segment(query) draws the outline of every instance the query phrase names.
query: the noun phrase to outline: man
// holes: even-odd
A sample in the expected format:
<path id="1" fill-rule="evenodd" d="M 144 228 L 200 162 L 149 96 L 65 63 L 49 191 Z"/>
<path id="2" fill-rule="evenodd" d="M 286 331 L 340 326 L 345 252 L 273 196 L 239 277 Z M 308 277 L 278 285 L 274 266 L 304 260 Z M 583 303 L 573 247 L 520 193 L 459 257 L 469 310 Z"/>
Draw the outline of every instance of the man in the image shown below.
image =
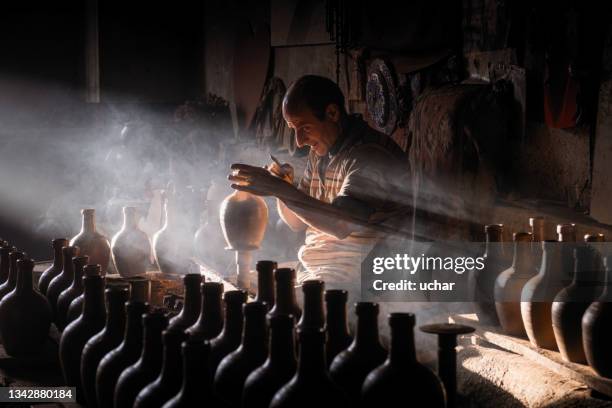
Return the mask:
<path id="1" fill-rule="evenodd" d="M 310 146 L 306 171 L 297 186 L 293 186 L 293 169 L 286 164 L 280 166 L 276 163 L 264 168 L 240 164 L 232 165 L 233 173 L 229 177 L 233 188 L 260 195 L 277 197 L 278 212 L 292 230 L 306 230 L 305 243 L 297 256 L 307 271 L 298 277 L 299 281 L 315 278 L 328 282 L 357 283 L 362 261 L 381 238 L 381 234 L 354 220 L 385 220 L 390 213 L 397 215 L 402 206 L 393 201 L 395 192 L 401 187 L 406 188 L 408 160 L 404 152 L 387 136 L 374 130 L 358 117 L 346 113 L 344 95 L 334 82 L 324 77 L 309 75 L 300 78 L 289 87 L 283 101 L 283 116 L 288 126 L 294 130 L 297 147 Z"/>

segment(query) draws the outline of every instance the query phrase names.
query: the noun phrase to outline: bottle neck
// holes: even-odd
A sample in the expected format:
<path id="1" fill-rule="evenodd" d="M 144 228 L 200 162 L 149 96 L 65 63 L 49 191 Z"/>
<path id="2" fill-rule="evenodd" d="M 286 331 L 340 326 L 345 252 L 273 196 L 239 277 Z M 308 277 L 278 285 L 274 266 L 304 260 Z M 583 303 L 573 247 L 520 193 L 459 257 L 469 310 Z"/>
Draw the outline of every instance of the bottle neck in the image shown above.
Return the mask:
<path id="1" fill-rule="evenodd" d="M 109 300 L 107 310 L 107 315 L 105 329 L 108 334 L 120 334 L 124 332 L 125 328 L 126 321 L 125 310 L 125 301 L 127 300 L 127 296 L 122 296 L 119 294 L 115 294 L 113 299 Z"/>
<path id="2" fill-rule="evenodd" d="M 597 281 L 600 275 L 600 271 L 598 261 L 600 259 L 594 251 L 588 251 L 586 252 L 580 252 L 578 256 L 576 257 L 574 273 L 572 284 L 577 285 L 585 285 L 590 286 Z"/>
<path id="3" fill-rule="evenodd" d="M 269 358 L 272 365 L 287 365 L 291 364 L 294 368 L 296 363 L 295 358 L 295 347 L 294 342 L 293 327 L 273 327 L 270 332 L 270 353 Z"/>
<path id="4" fill-rule="evenodd" d="M 239 343 L 242 335 L 243 324 L 243 320 L 242 305 L 232 304 L 226 306 L 225 323 L 223 330 L 222 336 L 234 342 Z"/>
<path id="5" fill-rule="evenodd" d="M 84 294 L 83 319 L 96 319 L 101 320 L 105 318 L 106 312 L 104 301 L 104 279 L 100 276 L 91 276 L 86 278 Z"/>
<path id="6" fill-rule="evenodd" d="M 379 332 L 378 329 L 377 315 L 370 313 L 361 313 L 358 317 L 358 319 L 354 342 L 356 348 L 362 348 L 365 350 L 371 349 L 372 345 L 380 346 Z"/>
<path id="7" fill-rule="evenodd" d="M 145 368 L 150 368 L 159 370 L 161 366 L 163 353 L 162 332 L 163 328 L 155 326 L 155 327 L 150 326 L 144 328 L 144 342 L 141 356 L 142 364 Z"/>
<path id="8" fill-rule="evenodd" d="M 32 268 L 28 265 L 23 265 L 23 261 L 18 268 L 18 275 L 17 279 L 16 286 L 17 293 L 23 293 L 28 292 L 33 290 Z"/>
<path id="9" fill-rule="evenodd" d="M 514 254 L 512 266 L 515 272 L 521 272 L 525 271 L 531 274 L 532 268 L 532 251 L 531 246 L 529 242 L 518 241 L 514 243 Z"/>
<path id="10" fill-rule="evenodd" d="M 266 303 L 269 309 L 273 306 L 275 301 L 274 296 L 274 290 L 273 269 L 263 269 L 258 271 L 257 280 L 258 284 L 257 289 L 257 296 L 255 300 L 257 301 Z"/>
<path id="11" fill-rule="evenodd" d="M 267 329 L 265 318 L 265 314 L 259 315 L 259 314 L 245 317 L 242 346 L 245 350 L 256 352 L 264 350 L 265 352 L 267 349 L 268 342 Z"/>
<path id="12" fill-rule="evenodd" d="M 202 297 L 200 292 L 199 285 L 191 282 L 185 285 L 185 291 L 184 304 L 180 314 L 182 316 L 188 316 L 199 315 L 201 308 Z"/>
<path id="13" fill-rule="evenodd" d="M 321 287 L 313 287 L 304 288 L 304 307 L 302 317 L 297 327 L 306 327 L 323 328 L 325 321 L 323 309 L 323 292 Z"/>
<path id="14" fill-rule="evenodd" d="M 138 219 L 137 215 L 135 211 L 125 211 L 124 209 L 124 215 L 123 228 L 126 229 L 133 229 L 137 228 L 138 224 Z"/>
<path id="15" fill-rule="evenodd" d="M 92 211 L 85 211 L 83 212 L 82 221 L 82 232 L 91 233 L 96 232 L 95 217 L 95 213 Z"/>
<path id="16" fill-rule="evenodd" d="M 342 301 L 332 301 L 327 303 L 327 324 L 326 328 L 328 333 L 330 337 L 343 336 L 348 336 L 349 334 L 346 310 L 346 304 Z"/>
<path id="17" fill-rule="evenodd" d="M 503 257 L 504 253 L 503 242 L 499 241 L 493 241 L 488 238 L 485 244 L 485 248 L 484 257 L 490 259 L 498 259 Z"/>
<path id="18" fill-rule="evenodd" d="M 277 280 L 276 285 L 276 290 L 277 295 L 275 301 L 275 307 L 278 313 L 283 314 L 291 314 L 295 305 L 297 304 L 294 284 L 294 280 Z"/>
<path id="19" fill-rule="evenodd" d="M 416 363 L 416 354 L 414 338 L 414 326 L 400 325 L 399 327 L 391 325 L 391 343 L 389 355 L 389 359 L 391 364 L 399 367 Z"/>
<path id="20" fill-rule="evenodd" d="M 539 272 L 543 277 L 551 279 L 559 277 L 563 272 L 561 265 L 561 249 L 559 244 L 553 244 L 543 247 L 542 262 Z"/>
<path id="21" fill-rule="evenodd" d="M 129 301 L 126 306 L 127 318 L 125 328 L 125 334 L 123 343 L 124 347 L 130 347 L 136 350 L 140 350 L 142 346 L 143 334 L 142 315 L 147 312 L 148 308 L 146 304 L 141 302 Z"/>
<path id="22" fill-rule="evenodd" d="M 77 289 L 82 289 L 83 287 L 83 276 L 84 274 L 83 269 L 83 265 L 78 265 L 74 270 L 74 276 L 71 287 Z"/>
<path id="23" fill-rule="evenodd" d="M 10 264 L 8 277 L 7 281 L 10 286 L 11 287 L 15 287 L 17 279 L 18 272 L 17 267 L 17 262 L 18 260 L 23 258 L 23 255 L 20 253 L 18 253 L 11 257 L 10 258 Z"/>
<path id="24" fill-rule="evenodd" d="M 327 375 L 327 369 L 325 360 L 324 341 L 324 337 L 320 335 L 320 338 L 305 339 L 301 339 L 297 374 L 299 379 L 301 377 L 321 377 Z"/>
<path id="25" fill-rule="evenodd" d="M 56 269 L 61 270 L 63 267 L 63 251 L 62 253 L 63 248 L 61 246 L 59 247 L 55 247 L 54 250 L 54 256 L 53 267 Z"/>
<path id="26" fill-rule="evenodd" d="M 164 345 L 164 349 L 161 376 L 161 382 L 165 384 L 173 384 L 181 381 L 180 377 L 176 374 L 182 372 L 182 367 L 181 344 L 184 336 L 180 336 L 179 339 L 172 339 L 171 341 L 167 341 Z"/>

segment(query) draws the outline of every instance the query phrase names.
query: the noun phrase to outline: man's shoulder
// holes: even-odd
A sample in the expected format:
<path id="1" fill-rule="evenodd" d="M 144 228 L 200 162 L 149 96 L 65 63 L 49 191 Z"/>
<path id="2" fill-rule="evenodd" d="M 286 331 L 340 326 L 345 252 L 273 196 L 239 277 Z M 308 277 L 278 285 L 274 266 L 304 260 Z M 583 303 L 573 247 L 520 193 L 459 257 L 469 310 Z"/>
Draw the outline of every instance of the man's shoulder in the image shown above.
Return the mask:
<path id="1" fill-rule="evenodd" d="M 355 126 L 358 133 L 354 143 L 350 149 L 350 154 L 353 155 L 383 154 L 400 161 L 408 160 L 408 156 L 391 137 L 373 128 L 361 118 L 355 118 L 351 120 L 358 121 Z"/>

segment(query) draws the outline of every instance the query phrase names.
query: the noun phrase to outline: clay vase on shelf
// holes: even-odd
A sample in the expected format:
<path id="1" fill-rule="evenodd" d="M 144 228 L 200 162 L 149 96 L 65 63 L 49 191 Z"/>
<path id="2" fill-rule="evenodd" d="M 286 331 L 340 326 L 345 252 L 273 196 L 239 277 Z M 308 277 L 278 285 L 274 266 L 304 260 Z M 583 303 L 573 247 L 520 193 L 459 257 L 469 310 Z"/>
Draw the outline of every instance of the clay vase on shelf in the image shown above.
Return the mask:
<path id="1" fill-rule="evenodd" d="M 51 311 L 48 303 L 44 296 L 34 289 L 32 277 L 34 262 L 30 259 L 22 259 L 17 261 L 18 275 L 15 289 L 4 297 L 0 303 L 0 334 L 6 353 L 11 356 L 26 356 L 39 353 L 42 346 L 47 339 L 51 322 Z"/>
<path id="2" fill-rule="evenodd" d="M 532 240 L 532 234 L 525 232 L 518 232 L 513 235 L 514 243 L 514 257 L 512 266 L 503 272 L 497 277 L 495 287 L 495 303 L 497 313 L 503 332 L 509 335 L 521 337 L 525 337 L 526 334 L 521 315 L 521 296 L 522 290 L 525 285 L 535 274 L 535 268 L 533 268 L 533 252 L 531 248 Z"/>
<path id="3" fill-rule="evenodd" d="M 97 407 L 96 390 L 96 372 L 101 359 L 110 351 L 116 347 L 122 341 L 125 327 L 125 303 L 128 299 L 128 287 L 112 286 L 105 290 L 106 295 L 107 313 L 106 324 L 102 331 L 93 336 L 85 345 L 83 351 L 81 359 L 81 379 L 88 408 Z"/>
<path id="4" fill-rule="evenodd" d="M 83 311 L 84 297 L 84 293 L 71 300 L 66 317 L 65 324 L 66 326 L 75 320 L 80 317 Z M 83 278 L 80 283 L 84 286 L 85 278 L 89 276 L 101 276 L 100 266 L 98 265 L 87 264 L 83 269 Z"/>
<path id="5" fill-rule="evenodd" d="M 17 267 L 17 261 L 24 258 L 24 253 L 17 251 L 11 251 L 9 254 L 9 272 L 7 280 L 0 286 L 0 301 L 9 293 L 15 289 L 16 285 L 18 272 Z"/>
<path id="6" fill-rule="evenodd" d="M 137 207 L 123 207 L 123 225 L 120 231 L 112 238 L 111 245 L 111 250 L 113 262 L 118 273 L 123 277 L 128 277 L 141 276 L 145 275 L 148 266 L 150 262 L 151 252 L 151 246 L 147 234 L 138 227 Z"/>
<path id="7" fill-rule="evenodd" d="M 85 264 L 88 264 L 88 256 L 78 256 L 73 258 L 74 278 L 71 285 L 60 294 L 57 301 L 55 322 L 57 327 L 61 332 L 69 322 L 67 320 L 69 307 L 73 300 L 83 294 L 83 277 Z"/>
<path id="8" fill-rule="evenodd" d="M 52 245 L 54 254 L 53 264 L 44 271 L 41 275 L 38 282 L 38 290 L 44 295 L 46 295 L 47 289 L 52 279 L 59 274 L 60 274 L 63 268 L 63 257 L 62 248 L 68 245 L 68 240 L 64 238 L 57 238 L 52 241 Z M 2 281 L 2 274 L 0 274 L 0 284 Z"/>
<path id="9" fill-rule="evenodd" d="M 160 230 L 154 234 L 152 241 L 153 254 L 157 265 L 160 271 L 165 274 L 185 274 L 189 269 L 189 249 L 192 245 L 186 238 L 186 233 L 179 216 L 173 196 L 166 196 L 164 207 L 165 219 L 164 224 Z"/>
<path id="10" fill-rule="evenodd" d="M 184 287 L 184 302 L 181 312 L 169 320 L 168 330 L 179 330 L 184 331 L 194 324 L 198 319 L 200 313 L 202 301 L 202 297 L 200 289 L 200 285 L 202 281 L 202 275 L 198 274 L 188 274 L 183 277 Z"/>
<path id="11" fill-rule="evenodd" d="M 336 356 L 341 352 L 347 349 L 353 340 L 349 332 L 347 316 L 347 308 L 348 292 L 345 290 L 335 289 L 325 290 L 326 315 L 327 319 L 326 326 L 327 339 L 326 340 L 326 357 L 328 368 Z"/>
<path id="12" fill-rule="evenodd" d="M 73 257 L 79 255 L 79 247 L 67 246 L 62 249 L 64 263 L 62 272 L 52 279 L 48 287 L 46 295 L 52 310 L 54 321 L 57 321 L 57 305 L 58 299 L 62 292 L 70 286 L 74 280 L 74 266 Z"/>
<path id="13" fill-rule="evenodd" d="M 394 407 L 398 406 L 397 390 L 402 390 L 402 394 L 409 396 L 411 405 L 421 407 L 442 408 L 446 407 L 446 399 L 445 390 L 439 377 L 417 361 L 415 349 L 414 336 L 415 315 L 410 313 L 391 313 L 389 320 L 389 325 L 391 329 L 391 343 L 389 355 L 386 361 L 367 376 L 362 387 L 362 398 L 363 406 L 375 406 Z M 406 381 L 409 377 L 410 381 Z"/>
<path id="14" fill-rule="evenodd" d="M 270 316 L 279 315 L 292 315 L 296 320 L 300 319 L 302 312 L 297 302 L 295 293 L 296 271 L 290 268 L 279 268 L 274 271 L 275 293 L 275 304 L 268 314 Z"/>
<path id="15" fill-rule="evenodd" d="M 220 334 L 223 328 L 222 300 L 223 290 L 223 283 L 219 282 L 204 282 L 201 284 L 202 302 L 202 307 L 197 321 L 190 327 L 186 330 L 190 337 L 208 340 L 215 338 Z"/>
<path id="16" fill-rule="evenodd" d="M 110 245 L 107 238 L 96 230 L 95 217 L 95 209 L 82 209 L 82 230 L 74 237 L 70 241 L 70 246 L 76 246 L 80 248 L 80 254 L 89 256 L 91 264 L 100 264 L 102 275 L 105 275 L 110 261 Z"/>
<path id="17" fill-rule="evenodd" d="M 521 293 L 521 314 L 526 333 L 530 341 L 534 346 L 557 351 L 557 347 L 552 325 L 551 309 L 553 300 L 557 294 L 564 286 L 562 258 L 562 248 L 558 241 L 542 241 L 543 254 L 540 272 L 526 283 Z"/>
<path id="18" fill-rule="evenodd" d="M 242 306 L 247 300 L 247 295 L 245 291 L 239 290 L 225 292 L 224 299 L 225 308 L 224 321 L 224 326 L 222 332 L 215 338 L 211 342 L 210 367 L 212 377 L 214 375 L 221 360 L 230 353 L 237 349 L 240 344 L 243 330 L 243 319 Z"/>
<path id="19" fill-rule="evenodd" d="M 168 321 L 163 309 L 156 309 L 143 316 L 144 335 L 142 352 L 138 360 L 132 365 L 128 367 L 122 372 L 117 381 L 115 388 L 114 408 L 132 408 L 135 400 L 139 392 L 147 385 L 155 380 L 161 371 L 163 354 L 162 333 L 167 327 Z"/>
<path id="20" fill-rule="evenodd" d="M 588 307 L 583 316 L 581 325 L 582 329 L 582 333 L 583 347 L 587 361 L 596 373 L 603 377 L 612 378 L 612 333 L 612 256 L 606 256 L 604 260 L 606 271 L 605 285 L 602 293 L 599 298 Z"/>

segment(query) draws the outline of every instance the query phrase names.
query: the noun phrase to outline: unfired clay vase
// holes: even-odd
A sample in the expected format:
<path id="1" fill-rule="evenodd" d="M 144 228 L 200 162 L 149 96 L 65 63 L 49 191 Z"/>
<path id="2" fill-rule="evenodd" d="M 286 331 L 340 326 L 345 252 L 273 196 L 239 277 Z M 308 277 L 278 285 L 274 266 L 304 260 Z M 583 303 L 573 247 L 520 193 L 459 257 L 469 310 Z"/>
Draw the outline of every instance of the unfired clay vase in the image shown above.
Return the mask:
<path id="1" fill-rule="evenodd" d="M 153 250 L 156 263 L 161 272 L 165 274 L 186 274 L 189 269 L 189 258 L 192 245 L 191 241 L 188 236 L 177 213 L 177 209 L 173 197 L 167 198 L 164 206 L 165 212 L 165 221 L 163 226 L 153 237 Z"/>
<path id="2" fill-rule="evenodd" d="M 82 209 L 82 230 L 74 237 L 70 241 L 70 246 L 78 246 L 80 249 L 80 255 L 88 255 L 91 264 L 99 264 L 101 267 L 102 275 L 106 274 L 110 259 L 110 245 L 106 237 L 96 231 L 95 216 L 95 209 Z"/>
<path id="3" fill-rule="evenodd" d="M 124 219 L 122 229 L 112 238 L 111 245 L 112 257 L 115 268 L 122 277 L 129 277 L 145 275 L 147 267 L 149 264 L 151 252 L 151 247 L 148 236 L 138 226 L 137 208 L 133 207 L 124 207 L 123 210 Z"/>
<path id="4" fill-rule="evenodd" d="M 264 237 L 266 227 L 268 219 L 268 209 L 264 200 L 260 197 L 244 192 L 236 191 L 224 199 L 220 208 L 220 220 L 224 236 L 230 249 L 239 250 L 251 250 L 258 249 Z"/>

